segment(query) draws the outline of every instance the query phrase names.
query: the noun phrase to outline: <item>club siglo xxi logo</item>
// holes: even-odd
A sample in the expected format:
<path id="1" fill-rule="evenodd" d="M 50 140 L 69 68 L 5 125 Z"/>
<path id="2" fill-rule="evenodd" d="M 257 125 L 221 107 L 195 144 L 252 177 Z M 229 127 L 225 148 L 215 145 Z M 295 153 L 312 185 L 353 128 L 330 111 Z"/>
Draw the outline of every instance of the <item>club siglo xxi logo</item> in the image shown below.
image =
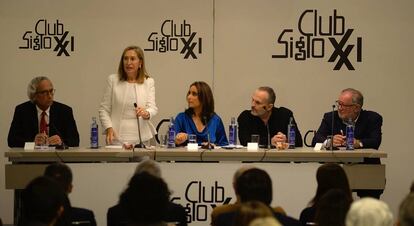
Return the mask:
<path id="1" fill-rule="evenodd" d="M 72 52 L 74 51 L 75 45 L 74 47 L 75 40 L 74 36 L 68 36 L 69 31 L 65 30 L 64 24 L 58 20 L 49 23 L 46 19 L 39 19 L 35 24 L 32 30 L 26 30 L 22 37 L 23 43 L 18 49 L 26 49 L 38 51 L 41 50 L 51 50 L 57 53 L 57 56 L 62 56 L 62 54 L 66 56 L 70 56 L 69 51 Z"/>
<path id="2" fill-rule="evenodd" d="M 186 210 L 187 216 L 187 222 L 190 223 L 196 221 L 207 221 L 209 212 L 218 205 L 222 205 L 230 203 L 232 197 L 225 197 L 225 188 L 219 185 L 217 181 L 214 182 L 214 185 L 206 186 L 200 181 L 190 181 L 188 184 L 182 197 L 174 196 L 171 201 L 177 201 L 183 205 Z"/>
<path id="3" fill-rule="evenodd" d="M 184 20 L 182 23 L 176 23 L 172 20 L 167 19 L 163 21 L 160 27 L 160 30 L 151 32 L 147 39 L 150 46 L 144 49 L 146 51 L 151 51 L 163 53 L 170 52 L 175 52 L 179 51 L 180 54 L 184 55 L 183 58 L 187 60 L 190 56 L 193 59 L 198 59 L 196 54 L 202 54 L 202 38 L 197 36 L 197 32 L 192 31 L 192 26 Z"/>
<path id="4" fill-rule="evenodd" d="M 338 14 L 336 9 L 333 10 L 333 14 L 328 17 L 319 16 L 317 10 L 308 9 L 303 11 L 298 20 L 297 30 L 290 28 L 282 30 L 277 39 L 277 49 L 278 54 L 273 54 L 271 58 L 278 58 L 293 59 L 297 61 L 304 61 L 311 58 L 325 58 L 325 55 L 329 56 L 326 61 L 335 64 L 333 70 L 340 70 L 344 65 L 349 70 L 355 70 L 354 66 L 351 62 L 362 62 L 362 37 L 356 37 L 352 36 L 354 31 L 352 28 L 347 28 L 345 21 L 345 17 Z"/>

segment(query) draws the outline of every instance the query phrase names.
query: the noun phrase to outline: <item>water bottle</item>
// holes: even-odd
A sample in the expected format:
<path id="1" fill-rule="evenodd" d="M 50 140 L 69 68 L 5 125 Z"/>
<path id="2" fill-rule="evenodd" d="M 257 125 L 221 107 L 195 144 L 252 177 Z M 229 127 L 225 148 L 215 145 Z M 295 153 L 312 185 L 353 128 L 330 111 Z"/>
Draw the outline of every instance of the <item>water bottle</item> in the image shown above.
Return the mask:
<path id="1" fill-rule="evenodd" d="M 354 124 L 352 120 L 348 120 L 348 122 L 346 124 L 346 150 L 354 150 Z"/>
<path id="2" fill-rule="evenodd" d="M 229 126 L 229 146 L 236 146 L 237 144 L 237 126 L 238 128 L 236 121 L 234 117 L 232 117 L 231 120 L 231 122 Z"/>
<path id="3" fill-rule="evenodd" d="M 175 135 L 174 123 L 174 119 L 172 116 L 170 119 L 170 122 L 168 130 L 168 139 L 167 148 L 175 148 L 175 137 L 176 133 Z"/>
<path id="4" fill-rule="evenodd" d="M 290 117 L 288 127 L 288 139 L 289 147 L 287 148 L 291 149 L 295 149 L 295 140 L 296 136 L 295 125 L 293 122 L 293 117 Z"/>
<path id="5" fill-rule="evenodd" d="M 96 119 L 96 117 L 92 117 L 91 129 L 90 144 L 91 148 L 95 149 L 99 148 L 98 135 L 98 125 Z"/>

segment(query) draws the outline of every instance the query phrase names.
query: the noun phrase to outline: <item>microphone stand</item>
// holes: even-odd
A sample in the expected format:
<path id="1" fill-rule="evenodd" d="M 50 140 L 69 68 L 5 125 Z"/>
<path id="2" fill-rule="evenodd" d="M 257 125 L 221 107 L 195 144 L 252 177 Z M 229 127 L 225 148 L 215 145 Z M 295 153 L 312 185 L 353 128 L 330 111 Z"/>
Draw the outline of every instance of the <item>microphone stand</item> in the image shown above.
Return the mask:
<path id="1" fill-rule="evenodd" d="M 207 146 L 202 147 L 202 148 L 207 149 L 210 151 L 211 151 L 212 147 L 210 137 L 208 126 L 207 118 L 204 115 L 203 120 L 204 120 L 207 132 Z"/>
<path id="2" fill-rule="evenodd" d="M 332 111 L 331 126 L 331 133 L 330 148 L 331 153 L 333 150 L 333 145 L 334 129 L 334 115 L 335 105 L 332 105 Z"/>
<path id="3" fill-rule="evenodd" d="M 145 148 L 145 146 L 142 142 L 140 128 L 139 116 L 137 116 L 138 133 L 139 137 L 139 143 L 137 144 L 135 144 L 134 148 Z M 137 104 L 135 103 L 134 102 L 134 107 L 137 108 Z"/>
<path id="4" fill-rule="evenodd" d="M 269 121 L 266 126 L 267 130 L 267 149 L 270 150 L 271 148 L 270 134 L 269 127 Z"/>

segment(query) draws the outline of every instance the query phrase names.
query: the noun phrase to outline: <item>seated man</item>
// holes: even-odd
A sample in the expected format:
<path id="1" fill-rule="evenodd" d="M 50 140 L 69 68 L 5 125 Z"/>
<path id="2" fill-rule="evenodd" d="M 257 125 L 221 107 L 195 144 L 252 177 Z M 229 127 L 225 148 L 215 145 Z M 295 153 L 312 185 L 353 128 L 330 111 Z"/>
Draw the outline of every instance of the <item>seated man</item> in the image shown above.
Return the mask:
<path id="1" fill-rule="evenodd" d="M 61 163 L 54 163 L 47 166 L 45 170 L 44 175 L 53 179 L 61 185 L 64 190 L 66 194 L 64 206 L 65 206 L 65 211 L 61 218 L 57 223 L 58 226 L 65 225 L 83 225 L 96 226 L 96 222 L 95 220 L 94 213 L 90 210 L 82 208 L 72 207 L 68 196 L 72 191 L 73 187 L 72 180 L 73 182 L 73 177 L 71 169 L 65 164 Z"/>
<path id="2" fill-rule="evenodd" d="M 277 146 L 277 142 L 286 143 L 287 141 L 287 136 L 286 136 L 290 119 L 292 118 L 292 122 L 296 125 L 295 130 L 295 147 L 303 147 L 302 138 L 292 113 L 289 109 L 283 107 L 277 108 L 274 106 L 276 98 L 274 90 L 269 87 L 259 87 L 252 96 L 251 110 L 246 110 L 241 113 L 238 118 L 239 130 L 239 138 L 240 144 L 246 146 L 249 141 L 250 143 L 251 135 L 256 134 L 260 137 L 259 145 L 262 147 L 267 147 L 271 145 Z"/>
<path id="3" fill-rule="evenodd" d="M 355 126 L 354 133 L 354 148 L 367 148 L 378 149 L 381 143 L 382 135 L 381 128 L 383 119 L 377 112 L 362 110 L 364 99 L 362 94 L 360 91 L 350 88 L 342 90 L 337 101 L 338 110 L 333 112 L 325 113 L 320 126 L 312 141 L 313 146 L 317 143 L 324 143 L 329 146 L 330 142 L 326 139 L 332 132 L 332 116 L 334 120 L 333 131 L 333 146 L 336 147 L 345 146 L 346 141 L 346 137 L 344 133 L 346 130 L 346 122 L 351 119 Z M 358 190 L 358 196 L 362 197 L 367 196 L 379 198 L 382 193 L 382 190 Z M 364 158 L 364 164 L 379 164 L 380 160 L 377 158 Z"/>
<path id="4" fill-rule="evenodd" d="M 68 106 L 55 101 L 53 99 L 55 91 L 51 81 L 46 77 L 41 76 L 32 79 L 28 86 L 27 92 L 30 100 L 17 106 L 14 113 L 8 136 L 8 147 L 24 147 L 25 142 L 34 142 L 37 144 L 62 145 L 66 145 L 74 147 L 79 145 L 79 135 L 77 129 L 76 123 L 73 116 L 72 109 Z"/>
<path id="5" fill-rule="evenodd" d="M 332 117 L 334 118 L 333 133 L 333 147 L 345 146 L 346 138 L 344 133 L 346 130 L 346 122 L 350 120 L 355 123 L 354 140 L 354 148 L 369 148 L 378 149 L 381 143 L 381 138 L 382 134 L 381 130 L 382 122 L 382 117 L 377 112 L 362 110 L 364 99 L 362 94 L 360 91 L 350 88 L 342 90 L 336 103 L 337 103 L 338 110 L 333 112 L 333 117 L 331 112 L 325 113 L 320 126 L 312 141 L 312 145 L 324 142 L 328 145 L 327 138 L 332 132 Z"/>
<path id="6" fill-rule="evenodd" d="M 222 214 L 230 212 L 233 212 L 238 210 L 240 206 L 240 198 L 237 194 L 237 191 L 236 194 L 236 202 L 231 204 L 226 204 L 215 207 L 211 213 L 211 225 L 213 226 L 217 225 L 216 221 L 218 217 Z M 246 171 L 255 167 L 251 165 L 246 165 L 241 167 L 237 170 L 233 176 L 233 183 L 232 181 L 233 188 L 236 192 L 236 184 L 239 177 Z M 286 213 L 283 208 L 279 207 L 274 207 L 273 210 L 284 215 L 286 215 Z"/>
<path id="7" fill-rule="evenodd" d="M 18 225 L 30 226 L 31 225 L 47 225 L 51 226 L 55 225 L 57 221 L 65 210 L 64 208 L 65 196 L 64 192 L 60 185 L 55 181 L 47 177 L 42 176 L 34 179 L 26 186 L 22 193 L 22 214 L 20 219 Z"/>
<path id="8" fill-rule="evenodd" d="M 272 182 L 270 177 L 268 173 L 261 169 L 255 168 L 246 170 L 237 180 L 235 189 L 236 195 L 240 198 L 239 200 L 241 204 L 251 201 L 259 201 L 270 207 L 272 200 L 273 193 L 272 188 Z M 228 211 L 217 216 L 217 218 L 214 223 L 214 225 L 219 226 L 229 226 L 234 225 L 237 209 L 232 211 Z M 282 225 L 287 226 L 295 225 L 300 226 L 301 224 L 299 221 L 274 210 L 273 211 L 273 215 Z"/>

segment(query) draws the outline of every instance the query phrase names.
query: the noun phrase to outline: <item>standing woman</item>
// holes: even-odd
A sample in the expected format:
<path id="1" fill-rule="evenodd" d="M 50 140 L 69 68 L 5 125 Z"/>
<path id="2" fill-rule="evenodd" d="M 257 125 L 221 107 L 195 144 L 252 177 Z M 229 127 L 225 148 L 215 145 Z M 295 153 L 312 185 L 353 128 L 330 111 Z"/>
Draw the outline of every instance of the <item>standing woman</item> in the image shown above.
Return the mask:
<path id="1" fill-rule="evenodd" d="M 208 84 L 202 81 L 197 81 L 192 83 L 187 94 L 188 109 L 183 112 L 178 114 L 175 120 L 174 126 L 176 134 L 175 141 L 177 145 L 185 145 L 188 141 L 188 135 L 192 134 L 196 135 L 197 143 L 204 146 L 208 141 L 208 133 L 210 138 L 210 143 L 220 146 L 228 145 L 228 141 L 226 135 L 222 120 L 214 111 L 214 100 L 212 92 Z"/>
<path id="2" fill-rule="evenodd" d="M 99 117 L 106 135 L 106 143 L 111 144 L 125 142 L 140 142 L 138 132 L 137 117 L 140 124 L 140 130 L 142 142 L 149 144 L 149 140 L 157 133 L 149 119 L 156 115 L 158 111 L 155 101 L 155 94 L 154 79 L 149 77 L 145 67 L 144 52 L 139 46 L 129 46 L 123 52 L 119 63 L 118 74 L 113 74 L 108 77 L 107 81 L 107 85 L 99 111 Z M 134 105 L 136 103 L 137 108 Z"/>

